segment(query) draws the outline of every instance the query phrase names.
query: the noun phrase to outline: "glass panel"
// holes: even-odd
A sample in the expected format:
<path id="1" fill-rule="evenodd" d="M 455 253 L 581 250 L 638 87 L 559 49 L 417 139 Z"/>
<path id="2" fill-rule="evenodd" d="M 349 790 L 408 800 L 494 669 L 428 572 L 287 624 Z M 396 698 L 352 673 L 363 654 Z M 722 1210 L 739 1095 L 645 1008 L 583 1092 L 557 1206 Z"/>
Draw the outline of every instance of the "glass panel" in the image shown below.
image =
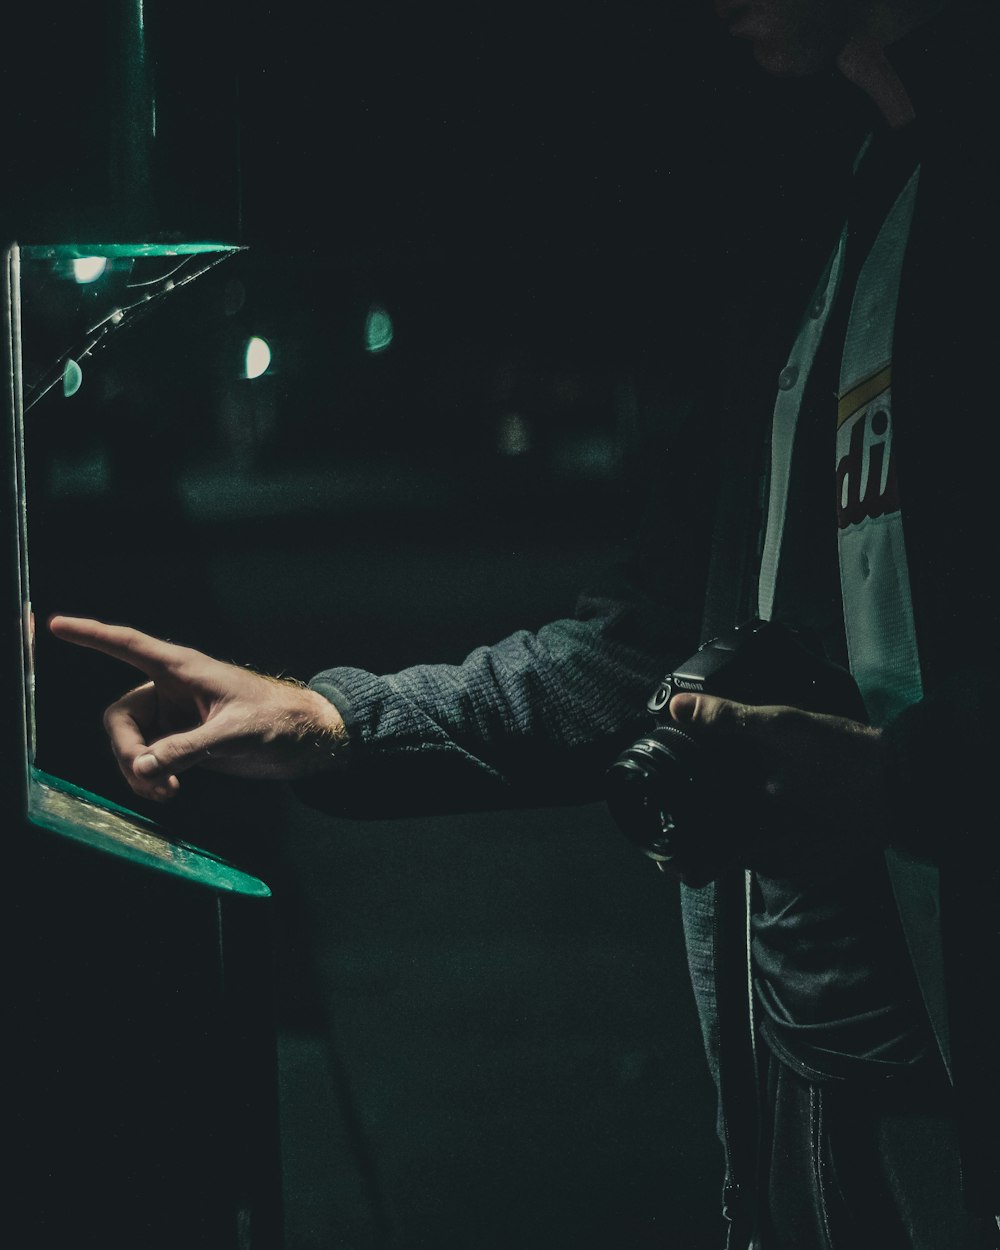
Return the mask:
<path id="1" fill-rule="evenodd" d="M 24 689 L 28 816 L 35 824 L 112 855 L 222 891 L 267 896 L 267 886 L 212 855 L 179 840 L 145 817 L 35 767 L 38 746 L 33 618 L 28 577 L 29 551 L 37 555 L 38 542 L 68 542 L 74 491 L 106 493 L 117 507 L 113 458 L 137 439 L 156 396 L 173 403 L 172 385 L 182 388 L 208 368 L 199 358 L 198 301 L 170 301 L 178 315 L 157 318 L 140 332 L 121 333 L 139 323 L 171 293 L 182 288 L 239 249 L 221 244 L 97 245 L 13 248 L 8 255 L 21 591 L 23 610 Z M 148 490 L 140 473 L 136 490 Z"/>

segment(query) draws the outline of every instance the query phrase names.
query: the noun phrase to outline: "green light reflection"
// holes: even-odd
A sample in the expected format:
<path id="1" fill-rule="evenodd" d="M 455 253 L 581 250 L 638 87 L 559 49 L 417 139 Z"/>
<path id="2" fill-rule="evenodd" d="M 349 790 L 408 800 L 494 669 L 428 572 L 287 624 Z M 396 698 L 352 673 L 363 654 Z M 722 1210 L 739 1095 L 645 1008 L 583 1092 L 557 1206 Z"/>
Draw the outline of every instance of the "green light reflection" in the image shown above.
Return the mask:
<path id="1" fill-rule="evenodd" d="M 78 391 L 82 383 L 83 373 L 78 363 L 72 359 L 68 359 L 64 365 L 62 381 L 64 397 L 70 397 Z"/>
<path id="2" fill-rule="evenodd" d="M 387 349 L 393 341 L 394 331 L 392 320 L 387 311 L 379 305 L 373 305 L 368 312 L 365 325 L 365 346 L 367 351 L 371 353 L 378 353 Z"/>

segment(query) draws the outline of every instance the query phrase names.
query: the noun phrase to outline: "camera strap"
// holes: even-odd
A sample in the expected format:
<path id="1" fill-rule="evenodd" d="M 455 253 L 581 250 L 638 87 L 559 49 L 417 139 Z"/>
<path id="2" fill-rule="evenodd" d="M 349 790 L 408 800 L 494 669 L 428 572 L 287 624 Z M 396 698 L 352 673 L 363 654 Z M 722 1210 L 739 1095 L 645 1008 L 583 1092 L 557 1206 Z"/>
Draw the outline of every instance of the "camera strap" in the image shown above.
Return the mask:
<path id="1" fill-rule="evenodd" d="M 750 1242 L 756 1221 L 759 1159 L 760 1108 L 748 945 L 748 899 L 746 874 L 733 867 L 699 890 L 681 884 L 681 904 L 690 972 L 701 1019 L 707 1056 L 718 1093 L 718 1133 L 723 1146 L 725 1169 L 722 1211 L 727 1222 L 726 1250 L 743 1250 Z"/>

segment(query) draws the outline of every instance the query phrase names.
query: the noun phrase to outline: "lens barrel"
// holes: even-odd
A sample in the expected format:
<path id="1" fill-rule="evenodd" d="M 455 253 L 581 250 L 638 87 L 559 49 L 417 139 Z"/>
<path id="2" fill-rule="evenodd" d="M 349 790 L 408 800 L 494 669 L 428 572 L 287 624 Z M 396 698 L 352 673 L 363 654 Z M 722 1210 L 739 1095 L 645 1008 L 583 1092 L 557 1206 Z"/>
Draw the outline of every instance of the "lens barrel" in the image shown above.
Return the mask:
<path id="1" fill-rule="evenodd" d="M 667 864 L 673 859 L 676 849 L 676 829 L 684 826 L 684 813 L 691 800 L 699 750 L 693 738 L 682 730 L 666 725 L 659 725 L 649 733 L 639 738 L 622 752 L 608 770 L 606 778 L 606 799 L 612 815 L 624 834 L 651 858 Z"/>

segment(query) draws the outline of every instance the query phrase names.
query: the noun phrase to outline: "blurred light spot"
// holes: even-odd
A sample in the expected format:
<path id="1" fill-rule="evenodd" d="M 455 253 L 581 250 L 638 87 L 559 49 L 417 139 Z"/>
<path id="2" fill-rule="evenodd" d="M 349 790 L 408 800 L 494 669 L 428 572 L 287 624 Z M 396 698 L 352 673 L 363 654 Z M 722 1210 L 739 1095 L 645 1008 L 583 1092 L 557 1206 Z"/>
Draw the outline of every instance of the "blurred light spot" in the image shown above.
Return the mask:
<path id="1" fill-rule="evenodd" d="M 48 488 L 52 497 L 62 499 L 73 496 L 95 497 L 109 493 L 111 489 L 111 468 L 105 449 L 77 455 L 56 452 L 48 469 Z"/>
<path id="2" fill-rule="evenodd" d="M 550 450 L 549 463 L 554 473 L 560 477 L 597 480 L 612 477 L 621 470 L 621 450 L 613 437 L 605 432 L 592 432 L 578 435 L 565 435 L 553 444 Z"/>
<path id="3" fill-rule="evenodd" d="M 246 290 L 244 284 L 238 280 L 231 280 L 226 285 L 224 291 L 224 311 L 226 316 L 233 316 L 243 308 L 246 300 Z"/>
<path id="4" fill-rule="evenodd" d="M 385 309 L 373 304 L 368 313 L 365 325 L 365 345 L 367 352 L 376 353 L 383 351 L 389 347 L 393 340 L 394 334 L 393 324 L 391 318 Z"/>
<path id="5" fill-rule="evenodd" d="M 253 335 L 247 342 L 245 350 L 245 377 L 249 379 L 258 377 L 265 373 L 271 363 L 271 352 L 267 340 Z"/>
<path id="6" fill-rule="evenodd" d="M 77 362 L 72 359 L 68 359 L 63 369 L 63 393 L 66 398 L 73 395 L 79 390 L 82 383 L 82 370 Z"/>
<path id="7" fill-rule="evenodd" d="M 631 1084 L 641 1079 L 644 1075 L 648 1066 L 645 1054 L 639 1051 L 630 1051 L 621 1056 L 618 1063 L 618 1077 L 621 1084 Z"/>
<path id="8" fill-rule="evenodd" d="M 84 284 L 93 282 L 103 274 L 107 267 L 107 258 L 98 256 L 76 257 L 72 260 L 73 276 L 77 283 Z"/>
<path id="9" fill-rule="evenodd" d="M 501 417 L 497 429 L 497 445 L 501 455 L 516 456 L 527 454 L 533 447 L 533 433 L 530 424 L 521 414 L 512 412 Z"/>

